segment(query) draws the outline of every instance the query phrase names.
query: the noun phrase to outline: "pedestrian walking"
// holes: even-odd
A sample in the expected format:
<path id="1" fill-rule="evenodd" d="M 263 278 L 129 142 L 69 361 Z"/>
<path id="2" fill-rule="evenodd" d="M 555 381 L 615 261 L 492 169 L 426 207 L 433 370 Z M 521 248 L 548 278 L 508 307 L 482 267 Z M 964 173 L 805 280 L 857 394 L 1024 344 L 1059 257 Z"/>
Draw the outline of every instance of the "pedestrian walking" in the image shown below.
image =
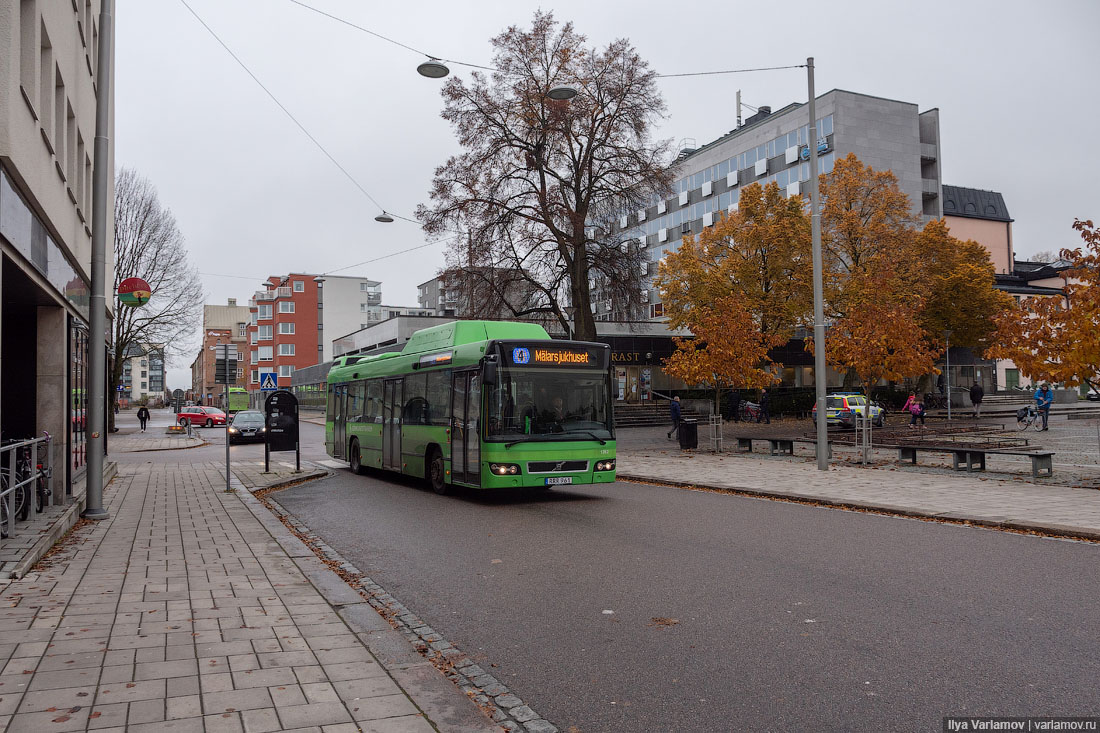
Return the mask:
<path id="1" fill-rule="evenodd" d="M 136 414 L 140 424 L 140 432 L 146 432 L 146 428 L 150 415 L 149 411 L 146 406 L 142 405 Z"/>
<path id="2" fill-rule="evenodd" d="M 911 392 L 903 408 L 904 411 L 908 411 L 911 416 L 909 425 L 910 429 L 915 428 L 918 418 L 921 422 L 922 427 L 926 425 L 926 419 L 924 406 L 918 398 L 915 393 Z"/>
<path id="3" fill-rule="evenodd" d="M 1034 394 L 1037 407 L 1042 419 L 1042 426 L 1041 430 L 1045 431 L 1048 430 L 1048 421 L 1050 408 L 1053 400 L 1053 394 L 1048 383 L 1043 382 Z"/>
<path id="4" fill-rule="evenodd" d="M 759 411 L 756 422 L 760 423 L 762 419 L 766 424 L 770 424 L 769 402 L 770 398 L 767 389 L 762 389 L 759 406 Z"/>
<path id="5" fill-rule="evenodd" d="M 732 418 L 734 422 L 740 422 L 740 414 L 741 398 L 738 390 L 734 389 L 731 393 L 730 401 L 732 410 Z"/>
<path id="6" fill-rule="evenodd" d="M 984 398 L 984 391 L 981 385 L 976 381 L 975 381 L 969 392 L 971 401 L 974 408 L 973 417 L 977 419 L 980 415 L 980 410 L 983 398 Z"/>
<path id="7" fill-rule="evenodd" d="M 681 418 L 681 405 L 679 396 L 674 396 L 670 402 L 670 415 L 672 423 L 672 428 L 667 434 L 668 439 L 673 439 L 674 433 L 677 433 Z"/>

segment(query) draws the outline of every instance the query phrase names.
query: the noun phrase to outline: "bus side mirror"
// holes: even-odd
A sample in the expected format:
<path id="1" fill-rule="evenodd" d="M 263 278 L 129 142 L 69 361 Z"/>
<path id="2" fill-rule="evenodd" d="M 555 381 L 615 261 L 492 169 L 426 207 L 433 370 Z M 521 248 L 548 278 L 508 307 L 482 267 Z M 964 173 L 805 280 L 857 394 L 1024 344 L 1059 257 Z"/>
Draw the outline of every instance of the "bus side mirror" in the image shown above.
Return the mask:
<path id="1" fill-rule="evenodd" d="M 483 384 L 487 386 L 495 386 L 498 382 L 498 364 L 496 355 L 490 355 L 485 357 L 482 378 Z"/>

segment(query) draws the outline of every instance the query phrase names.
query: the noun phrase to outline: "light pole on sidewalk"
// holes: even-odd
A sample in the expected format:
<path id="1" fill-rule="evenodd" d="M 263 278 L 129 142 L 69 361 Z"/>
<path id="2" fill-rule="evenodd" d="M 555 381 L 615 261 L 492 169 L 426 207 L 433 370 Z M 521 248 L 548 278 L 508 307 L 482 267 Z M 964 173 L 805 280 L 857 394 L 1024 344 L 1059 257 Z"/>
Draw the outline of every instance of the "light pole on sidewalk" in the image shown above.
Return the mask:
<path id="1" fill-rule="evenodd" d="M 823 267 L 817 153 L 817 127 L 814 83 L 814 59 L 810 56 L 807 61 L 809 128 L 809 139 L 807 143 L 810 161 L 810 184 L 813 284 L 815 380 L 816 402 L 818 409 L 816 444 L 817 469 L 824 471 L 828 470 L 828 451 L 826 395 L 827 379 L 825 355 L 825 328 L 823 310 Z"/>
<path id="2" fill-rule="evenodd" d="M 97 101 L 94 149 L 93 206 L 89 349 L 90 353 L 88 421 L 89 438 L 88 445 L 86 509 L 82 515 L 85 519 L 97 520 L 108 519 L 109 513 L 103 508 L 103 471 L 106 422 L 105 406 L 106 400 L 106 261 L 108 209 L 108 193 L 112 172 L 109 139 L 113 93 L 112 87 L 113 35 L 113 0 L 102 0 L 99 22 L 99 44 L 97 60 Z"/>

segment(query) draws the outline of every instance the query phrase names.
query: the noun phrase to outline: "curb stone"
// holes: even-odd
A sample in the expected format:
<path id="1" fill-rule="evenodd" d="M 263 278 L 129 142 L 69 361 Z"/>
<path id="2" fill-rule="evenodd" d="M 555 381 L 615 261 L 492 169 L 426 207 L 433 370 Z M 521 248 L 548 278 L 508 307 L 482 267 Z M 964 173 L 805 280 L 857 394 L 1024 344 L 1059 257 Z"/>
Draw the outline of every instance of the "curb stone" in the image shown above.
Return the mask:
<path id="1" fill-rule="evenodd" d="M 312 543 L 316 557 L 320 556 L 325 565 L 336 565 L 356 579 L 359 586 L 357 593 L 366 603 L 348 604 L 341 592 L 338 612 L 354 629 L 359 626 L 358 621 L 367 620 L 369 631 L 358 634 L 403 687 L 414 682 L 408 673 L 413 670 L 427 671 L 425 662 L 411 663 L 405 656 L 404 667 L 400 656 L 394 657 L 393 638 L 377 643 L 387 630 L 396 632 L 418 652 L 417 660 L 427 660 L 436 679 L 439 671 L 459 690 L 476 703 L 504 730 L 519 733 L 559 733 L 558 728 L 535 712 L 505 685 L 480 667 L 340 554 L 320 539 Z M 270 520 L 282 526 L 283 519 L 302 535 L 310 535 L 310 529 L 274 500 L 268 497 Z M 385 629 L 379 629 L 377 620 L 363 618 L 363 607 L 368 603 L 379 620 L 385 623 Z M 299 546 L 308 546 L 283 526 L 284 532 L 292 537 Z M 340 582 L 350 589 L 355 586 L 341 577 Z M 252 498 L 258 508 L 263 506 L 258 499 Z"/>
<path id="2" fill-rule="evenodd" d="M 659 479 L 631 474 L 617 473 L 617 479 L 688 489 L 703 489 L 724 493 L 796 503 L 805 503 L 826 507 L 852 511 L 869 511 L 897 517 L 933 520 L 938 522 L 1038 534 L 1085 541 L 1100 541 L 1100 532 L 1088 528 L 1059 524 L 1044 524 L 1039 522 L 1009 521 L 1002 518 L 974 518 L 954 511 L 940 512 L 903 507 L 881 502 L 830 499 L 825 497 L 788 492 L 771 492 L 761 489 L 715 486 L 702 483 Z"/>

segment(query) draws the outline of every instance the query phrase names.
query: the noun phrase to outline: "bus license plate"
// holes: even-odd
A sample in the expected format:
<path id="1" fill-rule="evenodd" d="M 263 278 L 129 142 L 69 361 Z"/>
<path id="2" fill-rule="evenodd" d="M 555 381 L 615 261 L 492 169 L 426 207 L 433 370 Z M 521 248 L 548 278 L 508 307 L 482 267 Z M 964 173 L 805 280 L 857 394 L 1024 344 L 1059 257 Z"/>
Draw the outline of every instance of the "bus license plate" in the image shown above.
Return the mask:
<path id="1" fill-rule="evenodd" d="M 572 477 L 551 477 L 545 479 L 545 485 L 553 485 L 570 484 L 574 481 Z"/>

